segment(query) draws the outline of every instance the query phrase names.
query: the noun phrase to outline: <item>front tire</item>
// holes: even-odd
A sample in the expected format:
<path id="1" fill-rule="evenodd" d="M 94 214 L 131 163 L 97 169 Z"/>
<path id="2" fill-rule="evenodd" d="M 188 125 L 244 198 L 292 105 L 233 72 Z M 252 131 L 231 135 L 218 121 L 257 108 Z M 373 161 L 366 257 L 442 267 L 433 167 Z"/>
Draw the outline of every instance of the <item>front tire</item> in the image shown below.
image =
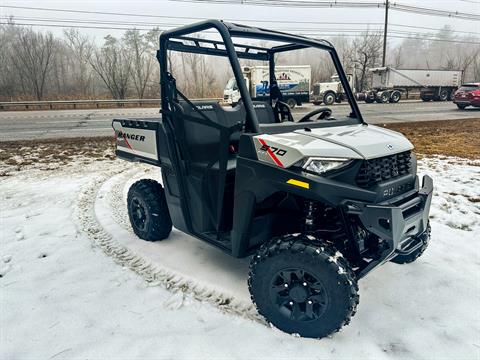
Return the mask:
<path id="1" fill-rule="evenodd" d="M 248 284 L 251 296 L 260 314 L 276 327 L 284 332 L 298 334 L 303 337 L 321 338 L 337 331 L 349 323 L 351 318 L 355 313 L 359 298 L 356 278 L 349 264 L 341 254 L 328 244 L 306 235 L 287 235 L 264 244 L 253 258 L 250 267 Z"/>
<path id="2" fill-rule="evenodd" d="M 134 183 L 129 190 L 127 200 L 128 212 L 131 225 L 134 232 L 138 237 L 144 240 L 151 241 L 163 240 L 169 236 L 172 228 L 172 222 L 170 217 L 163 187 L 156 181 L 149 179 L 143 179 Z"/>
<path id="3" fill-rule="evenodd" d="M 336 97 L 334 93 L 330 92 L 329 92 L 325 94 L 323 98 L 323 101 L 325 105 L 331 105 L 335 103 Z"/>
<path id="4" fill-rule="evenodd" d="M 463 110 L 466 108 L 466 105 L 460 104 L 456 104 L 458 108 L 458 109 Z"/>

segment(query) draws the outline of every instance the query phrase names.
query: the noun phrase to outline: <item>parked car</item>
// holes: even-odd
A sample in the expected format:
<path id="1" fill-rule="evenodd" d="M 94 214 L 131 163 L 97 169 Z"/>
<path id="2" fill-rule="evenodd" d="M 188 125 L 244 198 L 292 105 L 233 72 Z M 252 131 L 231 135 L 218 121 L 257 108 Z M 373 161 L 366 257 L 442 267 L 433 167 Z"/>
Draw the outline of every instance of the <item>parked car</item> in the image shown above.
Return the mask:
<path id="1" fill-rule="evenodd" d="M 457 106 L 461 110 L 465 109 L 467 106 L 480 107 L 480 82 L 476 83 L 470 83 L 464 84 L 455 92 L 453 101 Z"/>

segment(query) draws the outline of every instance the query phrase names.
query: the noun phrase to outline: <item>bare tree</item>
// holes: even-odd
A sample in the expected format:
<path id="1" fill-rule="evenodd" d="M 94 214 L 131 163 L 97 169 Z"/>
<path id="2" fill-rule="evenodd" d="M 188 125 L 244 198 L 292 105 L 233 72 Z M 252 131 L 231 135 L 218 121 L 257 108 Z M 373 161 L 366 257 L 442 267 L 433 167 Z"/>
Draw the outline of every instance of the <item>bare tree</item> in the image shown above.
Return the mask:
<path id="1" fill-rule="evenodd" d="M 120 41 L 109 35 L 105 39 L 105 45 L 100 49 L 95 50 L 89 61 L 93 69 L 100 77 L 110 92 L 113 98 L 118 99 L 125 99 L 129 88 L 129 80 L 131 69 L 130 57 L 127 50 Z"/>
<path id="2" fill-rule="evenodd" d="M 359 72 L 358 84 L 356 84 L 356 88 L 360 91 L 367 87 L 367 73 L 368 69 L 379 65 L 379 61 L 381 57 L 382 43 L 382 35 L 378 32 L 372 33 L 367 30 L 363 36 L 354 40 L 355 55 L 357 59 L 353 60 L 358 64 Z"/>
<path id="3" fill-rule="evenodd" d="M 393 50 L 393 65 L 395 68 L 399 68 L 401 67 L 403 63 L 402 50 L 402 45 L 399 45 L 398 47 Z"/>
<path id="4" fill-rule="evenodd" d="M 123 40 L 131 58 L 132 68 L 132 81 L 136 91 L 137 97 L 141 99 L 144 97 L 145 91 L 151 75 L 151 71 L 154 61 L 154 57 L 151 51 L 149 40 L 146 35 L 141 34 L 137 29 L 126 30 Z"/>
<path id="5" fill-rule="evenodd" d="M 12 48 L 12 62 L 17 70 L 21 74 L 25 88 L 35 95 L 37 100 L 42 100 L 44 96 L 47 77 L 52 65 L 52 58 L 56 49 L 54 39 L 51 33 L 44 34 L 35 32 L 31 29 L 24 28 L 17 32 L 15 40 L 15 44 Z"/>
<path id="6" fill-rule="evenodd" d="M 69 29 L 64 31 L 64 35 L 66 40 L 66 44 L 70 50 L 73 56 L 70 56 L 69 59 L 72 65 L 73 69 L 72 73 L 74 82 L 78 88 L 81 95 L 86 96 L 90 92 L 92 83 L 92 76 L 91 69 L 88 62 L 92 55 L 94 48 L 92 40 L 87 36 L 82 34 L 76 29 Z"/>

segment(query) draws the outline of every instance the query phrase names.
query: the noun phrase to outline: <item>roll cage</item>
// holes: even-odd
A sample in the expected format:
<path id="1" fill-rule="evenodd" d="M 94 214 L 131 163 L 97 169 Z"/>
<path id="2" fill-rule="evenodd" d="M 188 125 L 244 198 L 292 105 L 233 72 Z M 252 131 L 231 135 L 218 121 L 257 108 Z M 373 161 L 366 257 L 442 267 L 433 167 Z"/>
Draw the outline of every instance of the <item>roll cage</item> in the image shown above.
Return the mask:
<path id="1" fill-rule="evenodd" d="M 173 110 L 174 106 L 171 101 L 168 79 L 172 78 L 168 70 L 167 53 L 170 50 L 174 51 L 226 57 L 228 58 L 246 110 L 246 116 L 244 132 L 260 133 L 259 122 L 240 67 L 239 59 L 247 59 L 263 61 L 269 61 L 269 100 L 270 106 L 279 92 L 278 88 L 272 89 L 277 85 L 275 77 L 275 54 L 309 48 L 318 48 L 329 52 L 352 110 L 350 117 L 357 119 L 359 123 L 364 123 L 363 119 L 350 87 L 336 50 L 330 42 L 271 30 L 215 20 L 208 20 L 201 22 L 165 31 L 160 36 L 160 45 L 156 55 L 160 64 L 161 90 L 161 108 Z M 269 48 L 265 47 L 233 43 L 232 37 L 279 42 L 283 44 Z M 210 29 L 217 30 L 223 41 L 203 39 L 189 36 Z"/>

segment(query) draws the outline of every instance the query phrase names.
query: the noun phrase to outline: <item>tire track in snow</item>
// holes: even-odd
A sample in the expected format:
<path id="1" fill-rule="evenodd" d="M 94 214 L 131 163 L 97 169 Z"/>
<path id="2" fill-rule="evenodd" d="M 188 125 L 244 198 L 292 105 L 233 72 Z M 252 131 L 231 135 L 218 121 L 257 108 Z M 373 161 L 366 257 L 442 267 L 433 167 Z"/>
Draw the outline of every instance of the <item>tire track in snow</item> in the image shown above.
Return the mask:
<path id="1" fill-rule="evenodd" d="M 128 268 L 140 276 L 147 282 L 153 286 L 163 286 L 174 293 L 180 292 L 192 296 L 198 300 L 207 302 L 215 306 L 224 312 L 241 316 L 265 324 L 265 320 L 258 314 L 254 305 L 238 301 L 233 297 L 218 290 L 194 283 L 191 279 L 186 279 L 179 274 L 157 264 L 153 264 L 148 260 L 140 256 L 130 249 L 116 241 L 114 236 L 106 231 L 100 224 L 95 214 L 95 204 L 99 190 L 105 182 L 114 177 L 116 182 L 113 188 L 109 201 L 114 217 L 122 227 L 130 228 L 125 211 L 120 210 L 124 207 L 123 198 L 123 190 L 128 180 L 132 178 L 132 173 L 138 173 L 138 169 L 129 172 L 127 166 L 120 166 L 99 175 L 81 189 L 77 199 L 74 214 L 79 228 L 89 237 L 93 244 L 114 260 L 118 264 Z M 134 178 L 141 178 L 144 173 Z"/>

